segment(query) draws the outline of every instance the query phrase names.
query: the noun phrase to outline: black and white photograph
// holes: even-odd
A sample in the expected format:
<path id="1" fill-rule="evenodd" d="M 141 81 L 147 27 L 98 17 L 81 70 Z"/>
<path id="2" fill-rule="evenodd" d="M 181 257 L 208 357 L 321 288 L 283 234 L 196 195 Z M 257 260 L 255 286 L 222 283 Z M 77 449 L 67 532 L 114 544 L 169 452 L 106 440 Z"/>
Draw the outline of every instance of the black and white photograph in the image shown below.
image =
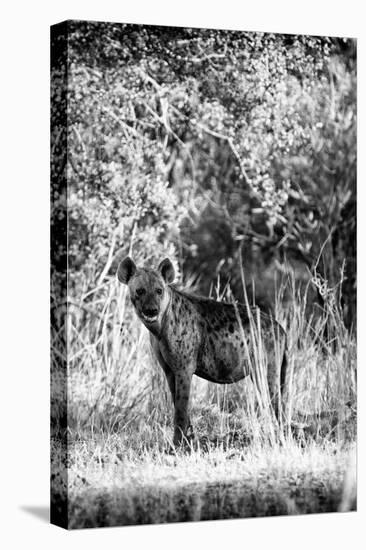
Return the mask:
<path id="1" fill-rule="evenodd" d="M 350 37 L 266 32 L 239 30 L 71 20 L 51 26 L 51 522 L 67 529 L 76 529 L 347 512 L 357 511 L 357 352 L 356 180 L 357 176 L 357 39 Z"/>

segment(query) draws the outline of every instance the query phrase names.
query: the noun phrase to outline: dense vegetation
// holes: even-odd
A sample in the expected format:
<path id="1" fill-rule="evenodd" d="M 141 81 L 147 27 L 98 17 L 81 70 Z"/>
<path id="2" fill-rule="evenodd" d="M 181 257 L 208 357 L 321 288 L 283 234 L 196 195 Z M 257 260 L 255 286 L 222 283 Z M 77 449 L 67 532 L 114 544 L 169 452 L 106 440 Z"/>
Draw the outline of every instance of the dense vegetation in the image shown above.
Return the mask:
<path id="1" fill-rule="evenodd" d="M 68 113 L 69 135 L 68 179 L 69 183 L 70 265 L 72 281 L 81 278 L 89 290 L 106 275 L 114 273 L 116 252 L 123 256 L 130 250 L 138 261 L 155 262 L 165 254 L 175 256 L 188 280 L 198 279 L 198 288 L 206 294 L 218 274 L 224 284 L 230 279 L 233 290 L 239 291 L 238 251 L 241 246 L 248 281 L 255 276 L 258 297 L 273 299 L 273 274 L 285 271 L 287 261 L 296 271 L 297 279 L 307 281 L 321 250 L 323 259 L 317 265 L 318 274 L 332 289 L 340 280 L 343 269 L 343 303 L 349 326 L 354 321 L 355 301 L 356 68 L 354 43 L 349 40 L 238 32 L 82 23 L 70 24 L 69 51 L 69 96 Z"/>

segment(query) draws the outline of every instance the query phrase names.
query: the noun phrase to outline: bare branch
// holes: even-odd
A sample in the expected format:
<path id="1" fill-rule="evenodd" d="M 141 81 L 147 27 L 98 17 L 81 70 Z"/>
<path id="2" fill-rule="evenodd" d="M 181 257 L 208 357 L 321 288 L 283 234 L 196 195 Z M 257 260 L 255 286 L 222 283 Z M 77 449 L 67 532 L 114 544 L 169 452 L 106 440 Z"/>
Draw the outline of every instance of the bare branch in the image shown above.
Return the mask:
<path id="1" fill-rule="evenodd" d="M 110 109 L 106 107 L 101 103 L 99 102 L 100 107 L 105 113 L 109 115 L 112 119 L 123 127 L 123 129 L 127 130 L 136 136 L 141 136 L 141 134 L 134 128 L 124 122 L 124 119 L 118 116 Z"/>
<path id="2" fill-rule="evenodd" d="M 200 128 L 204 132 L 217 138 L 227 142 L 232 152 L 236 159 L 240 169 L 242 176 L 247 184 L 252 188 L 253 188 L 251 181 L 244 167 L 239 153 L 233 142 L 232 138 L 224 134 L 215 131 L 208 128 L 199 122 L 193 121 L 179 110 L 175 107 L 168 103 L 168 109 L 170 109 L 180 116 L 188 121 L 191 125 Z M 140 68 L 140 73 L 144 79 L 153 85 L 160 95 L 162 88 L 158 83 L 158 82 Z M 160 121 L 160 116 L 153 112 L 151 108 L 150 109 Z M 179 137 L 175 134 L 176 139 L 177 139 L 183 144 Z M 170 127 L 170 131 L 173 132 Z"/>

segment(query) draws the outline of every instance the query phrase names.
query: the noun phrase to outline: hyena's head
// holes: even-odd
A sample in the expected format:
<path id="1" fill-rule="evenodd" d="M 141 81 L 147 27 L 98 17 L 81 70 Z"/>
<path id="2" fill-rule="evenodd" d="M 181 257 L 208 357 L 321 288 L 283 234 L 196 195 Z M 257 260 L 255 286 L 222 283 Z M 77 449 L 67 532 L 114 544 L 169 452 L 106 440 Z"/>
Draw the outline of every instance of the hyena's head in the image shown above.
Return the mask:
<path id="1" fill-rule="evenodd" d="M 160 263 L 157 270 L 142 268 L 138 268 L 130 257 L 126 257 L 119 265 L 117 273 L 118 278 L 121 283 L 128 285 L 130 293 L 131 300 L 138 316 L 148 328 L 154 329 L 159 327 L 164 313 L 169 303 L 169 295 L 167 285 L 173 282 L 175 277 L 174 268 L 171 261 L 167 258 Z"/>

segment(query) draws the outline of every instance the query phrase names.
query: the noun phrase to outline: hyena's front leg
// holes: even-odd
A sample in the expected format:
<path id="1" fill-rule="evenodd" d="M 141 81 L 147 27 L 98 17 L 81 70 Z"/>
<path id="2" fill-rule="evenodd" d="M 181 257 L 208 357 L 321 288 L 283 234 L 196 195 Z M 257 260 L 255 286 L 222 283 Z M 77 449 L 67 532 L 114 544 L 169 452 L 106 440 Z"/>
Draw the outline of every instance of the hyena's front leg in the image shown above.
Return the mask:
<path id="1" fill-rule="evenodd" d="M 174 373 L 169 366 L 165 361 L 159 349 L 158 343 L 155 338 L 151 334 L 150 340 L 153 353 L 158 361 L 165 374 L 168 384 L 169 389 L 171 394 L 173 406 L 175 402 L 175 377 Z"/>
<path id="2" fill-rule="evenodd" d="M 178 371 L 175 375 L 175 406 L 174 429 L 174 446 L 180 446 L 188 434 L 187 433 L 190 426 L 189 410 L 190 406 L 190 397 L 192 378 L 192 374 L 189 372 Z"/>
<path id="3" fill-rule="evenodd" d="M 174 374 L 170 369 L 170 368 L 164 364 L 163 369 L 165 373 L 169 388 L 172 397 L 173 405 L 175 404 L 175 378 Z"/>

